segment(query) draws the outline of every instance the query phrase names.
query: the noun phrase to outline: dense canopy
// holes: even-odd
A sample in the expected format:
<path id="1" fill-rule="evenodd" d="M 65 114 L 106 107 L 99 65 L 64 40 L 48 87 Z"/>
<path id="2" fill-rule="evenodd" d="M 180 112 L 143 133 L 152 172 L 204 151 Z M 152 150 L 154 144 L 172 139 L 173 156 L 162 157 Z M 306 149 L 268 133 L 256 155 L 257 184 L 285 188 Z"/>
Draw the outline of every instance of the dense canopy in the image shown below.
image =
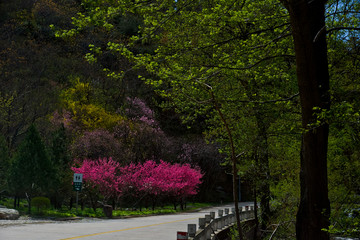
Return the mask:
<path id="1" fill-rule="evenodd" d="M 129 206 L 137 197 L 137 206 L 171 203 L 184 205 L 185 200 L 221 202 L 234 200 L 236 209 L 239 200 L 252 201 L 262 207 L 256 218 L 262 238 L 328 239 L 332 236 L 359 236 L 360 182 L 360 31 L 360 3 L 353 0 L 321 0 L 307 1 L 285 0 L 232 1 L 216 0 L 185 1 L 167 0 L 134 1 L 96 0 L 14 0 L 0 3 L 0 194 L 9 197 L 26 198 L 30 204 L 33 197 L 44 195 L 50 198 L 53 206 L 59 208 L 74 198 L 71 185 L 73 171 L 84 173 L 85 184 L 83 201 L 95 208 L 98 200 L 120 207 Z M 242 227 L 238 218 L 238 239 L 244 239 Z M 278 226 L 274 232 L 269 231 L 274 224 Z"/>

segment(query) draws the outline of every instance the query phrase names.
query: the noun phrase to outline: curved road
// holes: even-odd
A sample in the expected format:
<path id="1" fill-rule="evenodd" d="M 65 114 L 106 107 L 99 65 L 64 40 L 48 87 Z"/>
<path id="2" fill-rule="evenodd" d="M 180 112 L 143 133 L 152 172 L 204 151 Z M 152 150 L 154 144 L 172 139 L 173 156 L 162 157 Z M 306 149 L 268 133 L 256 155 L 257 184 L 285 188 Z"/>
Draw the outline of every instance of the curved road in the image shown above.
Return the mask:
<path id="1" fill-rule="evenodd" d="M 203 217 L 211 211 L 215 211 L 217 216 L 218 209 L 230 208 L 234 205 L 225 205 L 220 207 L 207 208 L 198 212 L 184 213 L 169 215 L 161 215 L 157 216 L 141 217 L 122 219 L 114 219 L 96 220 L 76 222 L 58 222 L 35 224 L 12 225 L 0 226 L 0 240 L 69 240 L 73 239 L 94 240 L 108 240 L 112 239 L 121 240 L 144 240 L 148 239 L 165 240 L 169 240 L 176 239 L 176 231 L 187 231 L 187 224 L 194 223 L 198 224 L 198 218 Z M 252 205 L 251 203 L 240 203 L 241 206 Z"/>

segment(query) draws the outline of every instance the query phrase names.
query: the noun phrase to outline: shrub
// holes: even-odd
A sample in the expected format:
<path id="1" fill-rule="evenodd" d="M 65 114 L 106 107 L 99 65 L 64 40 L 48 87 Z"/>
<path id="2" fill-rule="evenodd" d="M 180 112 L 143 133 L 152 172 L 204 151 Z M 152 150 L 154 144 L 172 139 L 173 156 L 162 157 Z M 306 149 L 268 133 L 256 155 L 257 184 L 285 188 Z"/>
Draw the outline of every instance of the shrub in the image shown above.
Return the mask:
<path id="1" fill-rule="evenodd" d="M 31 200 L 31 204 L 32 206 L 37 208 L 39 213 L 40 209 L 48 209 L 50 206 L 50 202 L 49 198 L 43 197 L 35 197 Z"/>

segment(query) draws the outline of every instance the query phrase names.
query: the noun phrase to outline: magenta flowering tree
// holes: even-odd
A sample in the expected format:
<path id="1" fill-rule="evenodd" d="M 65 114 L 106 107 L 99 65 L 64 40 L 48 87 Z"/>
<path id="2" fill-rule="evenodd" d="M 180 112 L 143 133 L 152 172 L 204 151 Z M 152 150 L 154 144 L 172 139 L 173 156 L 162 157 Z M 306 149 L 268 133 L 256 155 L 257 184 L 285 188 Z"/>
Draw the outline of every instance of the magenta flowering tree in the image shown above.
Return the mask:
<path id="1" fill-rule="evenodd" d="M 124 195 L 129 196 L 140 202 L 142 200 L 151 201 L 153 208 L 158 199 L 171 199 L 174 203 L 175 209 L 177 203 L 183 204 L 188 197 L 196 195 L 203 175 L 199 167 L 192 167 L 188 164 L 173 164 L 163 161 L 157 162 L 150 160 L 143 163 L 132 163 L 121 167 L 119 163 L 114 161 L 110 157 L 109 159 L 103 158 L 95 161 L 87 159 L 82 162 L 80 167 L 72 167 L 73 173 L 82 173 L 86 189 L 93 207 L 96 208 L 96 200 L 101 194 L 106 202 L 109 198 L 116 199 Z"/>
<path id="2" fill-rule="evenodd" d="M 135 205 L 139 205 L 142 201 L 151 201 L 154 210 L 156 200 L 160 197 L 162 192 L 161 185 L 155 170 L 159 166 L 153 161 L 147 161 L 144 163 L 138 163 L 136 164 L 132 163 L 126 166 L 120 168 L 121 180 L 121 184 L 123 188 L 124 195 L 132 198 L 137 200 Z"/>
<path id="3" fill-rule="evenodd" d="M 175 203 L 183 203 L 187 197 L 197 194 L 198 188 L 201 183 L 201 179 L 203 175 L 198 167 L 193 168 L 188 164 L 171 164 L 167 162 L 161 161 L 158 164 L 153 161 L 149 160 L 144 163 L 133 164 L 120 168 L 122 185 L 127 193 L 130 194 L 139 199 L 146 197 L 151 198 L 153 202 L 153 206 L 157 199 L 166 197 L 171 199 Z"/>
<path id="4" fill-rule="evenodd" d="M 96 209 L 97 201 L 100 193 L 103 197 L 103 201 L 105 202 L 111 198 L 119 198 L 122 192 L 121 179 L 119 176 L 118 171 L 121 165 L 110 158 L 101 158 L 95 161 L 87 159 L 83 160 L 80 167 L 73 167 L 71 168 L 74 173 L 79 173 L 83 174 L 84 188 L 88 194 L 93 208 Z"/>
<path id="5" fill-rule="evenodd" d="M 176 204 L 180 203 L 182 209 L 185 202 L 186 198 L 197 194 L 199 185 L 201 184 L 201 179 L 203 176 L 199 167 L 192 168 L 189 164 L 172 164 L 162 161 L 155 170 L 156 171 L 155 175 L 159 177 L 158 180 L 162 190 L 163 194 L 169 197 L 174 202 L 174 206 L 176 209 Z"/>

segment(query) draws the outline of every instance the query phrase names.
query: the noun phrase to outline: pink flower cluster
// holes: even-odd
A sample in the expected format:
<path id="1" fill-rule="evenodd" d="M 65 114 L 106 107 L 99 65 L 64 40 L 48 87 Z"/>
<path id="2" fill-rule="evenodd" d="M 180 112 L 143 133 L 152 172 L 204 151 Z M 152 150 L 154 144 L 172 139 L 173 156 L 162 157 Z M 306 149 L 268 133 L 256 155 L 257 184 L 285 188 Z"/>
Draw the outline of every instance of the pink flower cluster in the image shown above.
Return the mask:
<path id="1" fill-rule="evenodd" d="M 155 115 L 153 111 L 148 107 L 144 101 L 136 97 L 134 98 L 129 98 L 128 96 L 127 100 L 130 106 L 131 107 L 126 110 L 128 115 L 133 119 L 137 119 L 146 124 L 150 126 L 152 126 L 157 127 L 158 125 L 157 121 L 155 119 Z"/>
<path id="2" fill-rule="evenodd" d="M 91 160 L 84 160 L 80 168 L 72 167 L 73 173 L 82 173 L 84 181 L 92 188 L 97 187 L 104 197 L 119 196 L 124 192 L 129 193 L 135 196 L 141 196 L 145 194 L 156 197 L 162 196 L 173 197 L 179 197 L 184 198 L 197 194 L 198 187 L 201 183 L 201 179 L 203 175 L 198 167 L 193 168 L 188 164 L 172 164 L 162 161 L 160 163 L 150 160 L 143 163 L 132 164 L 122 167 L 110 158 L 106 158 L 95 161 Z"/>
<path id="3" fill-rule="evenodd" d="M 87 160 L 87 159 L 83 161 L 80 167 L 73 167 L 71 168 L 74 173 L 79 173 L 83 174 L 83 180 L 87 187 L 93 188 L 97 188 L 104 197 L 106 199 L 111 197 L 115 197 L 120 195 L 122 191 L 120 181 L 118 174 L 118 169 L 120 168 L 120 164 L 112 160 L 112 158 L 107 159 L 103 158 L 96 161 L 91 160 Z"/>
<path id="4" fill-rule="evenodd" d="M 157 196 L 162 195 L 173 197 L 179 196 L 186 197 L 197 194 L 197 189 L 201 182 L 201 179 L 203 175 L 198 167 L 193 168 L 188 164 L 172 164 L 162 161 L 159 163 L 150 160 L 143 163 L 133 164 L 120 168 L 124 189 L 129 190 L 133 189 L 134 190 L 141 193 L 146 193 Z"/>

